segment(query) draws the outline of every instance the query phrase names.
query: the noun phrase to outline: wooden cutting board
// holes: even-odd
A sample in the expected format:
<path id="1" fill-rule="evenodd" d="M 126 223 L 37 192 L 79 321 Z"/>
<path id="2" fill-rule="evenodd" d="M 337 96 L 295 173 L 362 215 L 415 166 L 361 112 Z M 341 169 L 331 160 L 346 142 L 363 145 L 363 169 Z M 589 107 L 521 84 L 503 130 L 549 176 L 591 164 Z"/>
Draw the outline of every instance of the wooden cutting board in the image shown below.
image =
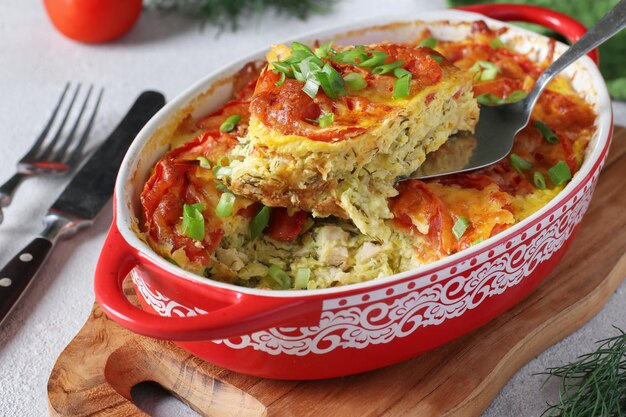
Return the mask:
<path id="1" fill-rule="evenodd" d="M 145 381 L 157 382 L 203 416 L 323 416 L 330 415 L 353 416 L 479 416 L 515 372 L 539 353 L 579 328 L 598 312 L 626 276 L 626 194 L 622 191 L 626 172 L 626 128 L 616 131 L 612 148 L 581 230 L 563 260 L 549 278 L 526 300 L 487 325 L 468 335 L 434 351 L 408 361 L 382 369 L 344 378 L 305 382 L 269 380 L 238 374 L 212 365 L 192 356 L 173 344 L 136 335 L 110 321 L 96 303 L 86 324 L 58 358 L 48 381 L 49 412 L 53 416 L 141 416 L 146 415 L 132 403 L 130 393 L 132 386 Z M 126 291 L 129 296 L 135 296 L 129 286 Z"/>

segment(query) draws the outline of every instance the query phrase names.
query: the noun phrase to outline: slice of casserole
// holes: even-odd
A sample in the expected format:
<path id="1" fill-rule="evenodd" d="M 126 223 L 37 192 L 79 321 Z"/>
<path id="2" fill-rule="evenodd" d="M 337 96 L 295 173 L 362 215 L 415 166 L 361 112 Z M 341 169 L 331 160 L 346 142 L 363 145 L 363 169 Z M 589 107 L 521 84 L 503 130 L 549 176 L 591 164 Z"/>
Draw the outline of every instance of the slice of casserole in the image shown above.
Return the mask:
<path id="1" fill-rule="evenodd" d="M 294 43 L 291 49 L 276 45 L 268 55 L 268 68 L 260 75 L 250 106 L 251 115 L 248 132 L 236 150 L 228 186 L 233 192 L 270 206 L 293 207 L 308 211 L 319 217 L 334 216 L 351 219 L 361 232 L 381 240 L 388 238 L 391 230 L 383 221 L 394 217 L 386 201 L 397 194 L 394 186 L 395 178 L 413 173 L 424 161 L 426 154 L 437 149 L 454 133 L 461 130 L 472 131 L 478 118 L 478 108 L 472 93 L 472 74 L 460 71 L 432 48 L 387 43 L 334 49 L 329 45 L 322 45 L 314 51 L 299 43 Z"/>

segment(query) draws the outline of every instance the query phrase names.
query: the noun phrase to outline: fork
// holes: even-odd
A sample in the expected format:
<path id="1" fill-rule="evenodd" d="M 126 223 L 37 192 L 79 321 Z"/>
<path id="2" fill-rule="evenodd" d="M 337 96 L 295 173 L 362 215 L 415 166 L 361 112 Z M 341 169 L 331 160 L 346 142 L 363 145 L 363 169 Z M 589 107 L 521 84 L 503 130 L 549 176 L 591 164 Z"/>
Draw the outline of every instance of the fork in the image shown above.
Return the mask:
<path id="1" fill-rule="evenodd" d="M 18 187 L 26 178 L 45 175 L 60 175 L 67 174 L 77 167 L 84 156 L 83 150 L 93 124 L 104 90 L 100 89 L 97 99 L 90 117 L 79 138 L 75 138 L 82 118 L 93 90 L 93 86 L 90 86 L 74 123 L 69 132 L 64 136 L 64 129 L 81 88 L 81 83 L 76 86 L 66 110 L 52 138 L 47 140 L 51 129 L 64 100 L 70 88 L 70 84 L 68 81 L 49 119 L 33 145 L 30 149 L 17 164 L 17 171 L 10 179 L 0 186 L 0 224 L 3 220 L 2 208 L 9 206 Z"/>

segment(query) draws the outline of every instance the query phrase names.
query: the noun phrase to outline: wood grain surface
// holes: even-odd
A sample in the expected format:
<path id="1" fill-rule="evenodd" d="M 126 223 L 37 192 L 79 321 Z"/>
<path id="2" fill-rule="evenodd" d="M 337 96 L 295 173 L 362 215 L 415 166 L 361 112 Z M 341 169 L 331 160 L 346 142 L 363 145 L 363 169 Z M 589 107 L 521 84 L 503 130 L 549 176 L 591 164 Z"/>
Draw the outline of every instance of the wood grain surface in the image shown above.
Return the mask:
<path id="1" fill-rule="evenodd" d="M 420 357 L 382 369 L 348 377 L 317 381 L 279 381 L 246 376 L 216 367 L 189 354 L 171 343 L 142 337 L 123 329 L 108 319 L 96 304 L 83 328 L 58 358 L 48 381 L 49 412 L 53 416 L 145 416 L 132 402 L 130 392 L 132 386 L 145 381 L 155 381 L 204 416 L 404 416 L 479 416 L 515 372 L 539 353 L 582 326 L 601 309 L 626 276 L 626 193 L 622 192 L 626 171 L 626 129 L 616 130 L 609 158 L 601 176 L 590 207 L 578 235 L 556 270 L 524 301 L 489 324 L 466 336 Z M 134 296 L 132 289 L 126 288 L 127 294 Z"/>

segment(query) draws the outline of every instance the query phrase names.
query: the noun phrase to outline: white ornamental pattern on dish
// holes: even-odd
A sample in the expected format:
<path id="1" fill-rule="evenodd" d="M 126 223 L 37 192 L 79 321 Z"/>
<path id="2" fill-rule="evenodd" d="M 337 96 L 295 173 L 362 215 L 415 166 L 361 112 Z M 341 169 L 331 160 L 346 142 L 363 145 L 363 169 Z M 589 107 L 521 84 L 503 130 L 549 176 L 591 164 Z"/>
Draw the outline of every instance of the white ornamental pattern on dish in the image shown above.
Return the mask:
<path id="1" fill-rule="evenodd" d="M 171 317 L 173 315 L 181 317 L 189 317 L 196 316 L 200 314 L 207 314 L 207 311 L 197 308 L 190 308 L 185 306 L 170 299 L 159 292 L 151 289 L 145 282 L 138 271 L 132 270 L 130 274 L 132 279 L 141 295 L 148 305 L 149 305 L 161 316 Z"/>
<path id="2" fill-rule="evenodd" d="M 560 249 L 580 222 L 589 205 L 599 169 L 592 180 L 561 208 L 542 220 L 536 234 L 531 239 L 507 250 L 503 250 L 501 255 L 483 263 L 467 275 L 459 274 L 419 290 L 411 291 L 400 297 L 383 296 L 381 291 L 361 305 L 322 311 L 319 326 L 273 328 L 238 337 L 213 342 L 235 349 L 251 348 L 273 355 L 283 354 L 302 356 L 309 354 L 325 354 L 337 348 L 364 348 L 369 345 L 387 343 L 396 338 L 408 336 L 420 327 L 437 325 L 448 319 L 455 318 L 476 307 L 487 298 L 501 294 L 531 274 L 539 264 L 549 258 Z M 158 292 L 150 290 L 138 274 L 133 274 L 133 278 L 146 302 L 162 315 L 167 316 L 173 314 L 191 316 L 207 313 L 201 309 L 186 307 L 169 299 Z M 395 294 L 406 292 L 407 282 L 390 287 Z"/>

